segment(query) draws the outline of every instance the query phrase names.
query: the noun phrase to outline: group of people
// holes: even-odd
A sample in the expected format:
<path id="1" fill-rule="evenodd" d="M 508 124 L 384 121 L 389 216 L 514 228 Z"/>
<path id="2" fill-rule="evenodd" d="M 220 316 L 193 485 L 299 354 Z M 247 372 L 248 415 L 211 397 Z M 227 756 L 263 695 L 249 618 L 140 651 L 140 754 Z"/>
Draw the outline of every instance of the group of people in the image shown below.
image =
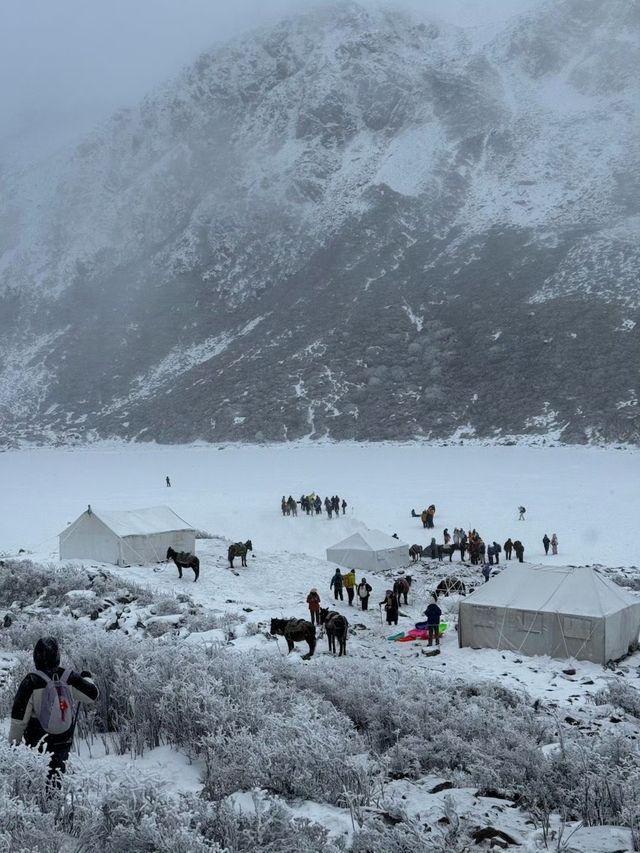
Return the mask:
<path id="1" fill-rule="evenodd" d="M 299 503 L 303 511 L 308 515 L 321 515 L 323 506 L 330 520 L 333 516 L 338 517 L 342 508 L 342 515 L 346 514 L 347 503 L 345 499 L 341 499 L 336 495 L 330 497 L 326 496 L 323 502 L 321 497 L 315 493 L 306 495 L 302 495 L 298 502 L 291 495 L 287 498 L 283 495 L 281 501 L 281 509 L 283 516 L 297 516 L 297 504 Z"/>
<path id="2" fill-rule="evenodd" d="M 553 533 L 550 540 L 546 532 L 542 540 L 545 553 L 548 556 L 549 550 L 550 545 L 552 549 L 552 555 L 558 555 L 558 538 L 556 533 Z"/>
<path id="3" fill-rule="evenodd" d="M 346 589 L 348 602 L 349 606 L 353 606 L 354 599 L 356 597 L 363 611 L 368 610 L 369 598 L 372 588 L 364 576 L 358 584 L 355 569 L 351 569 L 347 573 L 343 575 L 340 569 L 336 567 L 336 570 L 330 581 L 330 587 L 333 591 L 335 600 L 339 600 L 344 601 L 344 592 Z"/>

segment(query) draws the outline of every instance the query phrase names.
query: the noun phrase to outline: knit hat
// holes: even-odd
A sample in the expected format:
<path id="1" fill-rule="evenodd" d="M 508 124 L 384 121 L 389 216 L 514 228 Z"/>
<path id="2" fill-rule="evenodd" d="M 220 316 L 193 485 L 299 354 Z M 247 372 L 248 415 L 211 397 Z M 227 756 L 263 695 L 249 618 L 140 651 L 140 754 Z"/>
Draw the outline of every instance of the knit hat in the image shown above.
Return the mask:
<path id="1" fill-rule="evenodd" d="M 60 663 L 60 655 L 58 641 L 53 637 L 45 637 L 38 640 L 34 648 L 33 657 L 36 669 L 46 671 L 50 671 L 57 668 Z"/>

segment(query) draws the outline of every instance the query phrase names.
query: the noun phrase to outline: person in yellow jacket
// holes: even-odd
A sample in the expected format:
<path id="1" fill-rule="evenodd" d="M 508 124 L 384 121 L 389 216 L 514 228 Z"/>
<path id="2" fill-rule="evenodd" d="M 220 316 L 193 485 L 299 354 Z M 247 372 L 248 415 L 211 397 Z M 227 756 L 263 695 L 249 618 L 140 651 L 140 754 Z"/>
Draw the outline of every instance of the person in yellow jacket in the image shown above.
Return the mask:
<path id="1" fill-rule="evenodd" d="M 357 582 L 355 569 L 352 569 L 343 576 L 343 585 L 347 592 L 349 606 L 353 606 L 354 595 Z"/>

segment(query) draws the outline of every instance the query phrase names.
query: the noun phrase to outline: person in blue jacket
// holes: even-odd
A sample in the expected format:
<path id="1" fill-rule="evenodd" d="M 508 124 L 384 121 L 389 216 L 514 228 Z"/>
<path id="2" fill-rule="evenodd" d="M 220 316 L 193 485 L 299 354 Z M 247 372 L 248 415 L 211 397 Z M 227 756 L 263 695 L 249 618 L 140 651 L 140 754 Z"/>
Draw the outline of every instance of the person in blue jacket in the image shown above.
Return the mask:
<path id="1" fill-rule="evenodd" d="M 432 646 L 434 637 L 437 646 L 440 642 L 439 628 L 442 612 L 438 604 L 434 601 L 428 605 L 424 613 L 427 619 L 428 641 L 428 645 Z"/>

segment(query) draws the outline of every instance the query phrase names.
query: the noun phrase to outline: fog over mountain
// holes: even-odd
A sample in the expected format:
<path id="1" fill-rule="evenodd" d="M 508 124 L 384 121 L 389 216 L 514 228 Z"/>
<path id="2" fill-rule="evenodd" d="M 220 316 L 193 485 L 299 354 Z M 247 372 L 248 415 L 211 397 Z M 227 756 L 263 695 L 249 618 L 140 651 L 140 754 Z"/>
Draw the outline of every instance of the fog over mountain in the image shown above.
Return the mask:
<path id="1" fill-rule="evenodd" d="M 638 441 L 640 161 L 639 121 L 640 5 L 622 0 L 555 0 L 518 6 L 518 14 L 464 27 L 455 18 L 431 20 L 397 9 L 351 3 L 325 4 L 242 36 L 200 57 L 171 83 L 117 113 L 74 148 L 0 179 L 0 407 L 3 441 L 101 435 L 163 442 L 316 438 L 390 439 L 551 435 L 566 441 Z"/>

